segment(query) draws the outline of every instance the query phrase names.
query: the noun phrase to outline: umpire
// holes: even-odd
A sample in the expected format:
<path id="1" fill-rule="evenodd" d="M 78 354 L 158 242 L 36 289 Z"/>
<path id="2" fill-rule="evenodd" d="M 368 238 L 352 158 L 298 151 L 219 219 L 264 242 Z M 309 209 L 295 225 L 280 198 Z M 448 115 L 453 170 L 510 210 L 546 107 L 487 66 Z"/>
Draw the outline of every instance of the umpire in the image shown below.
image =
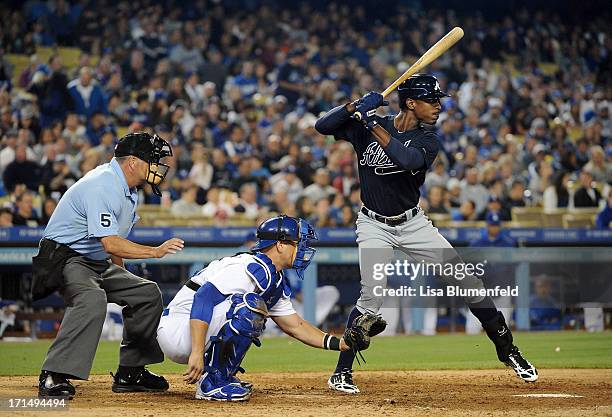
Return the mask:
<path id="1" fill-rule="evenodd" d="M 173 238 L 156 247 L 140 245 L 126 239 L 138 217 L 136 211 L 138 196 L 137 187 L 148 182 L 156 194 L 161 195 L 158 186 L 166 176 L 169 166 L 159 162 L 162 158 L 172 156 L 170 145 L 156 135 L 141 132 L 128 134 L 121 138 L 115 149 L 115 157 L 108 163 L 99 166 L 79 180 L 62 197 L 43 234 L 38 253 L 33 259 L 33 275 L 32 296 L 37 300 L 56 290 L 60 291 L 67 306 L 57 337 L 47 353 L 39 379 L 39 396 L 48 397 L 60 396 L 72 398 L 76 391 L 68 379 L 88 379 L 106 314 L 107 302 L 116 303 L 123 307 L 124 330 L 118 370 L 114 376 L 112 388 L 113 392 L 158 391 L 169 389 L 164 377 L 149 372 L 143 365 L 162 362 L 163 355 L 156 340 L 156 331 L 163 308 L 161 294 L 156 283 L 136 276 L 124 269 L 123 259 L 159 258 L 183 249 L 183 240 Z"/>

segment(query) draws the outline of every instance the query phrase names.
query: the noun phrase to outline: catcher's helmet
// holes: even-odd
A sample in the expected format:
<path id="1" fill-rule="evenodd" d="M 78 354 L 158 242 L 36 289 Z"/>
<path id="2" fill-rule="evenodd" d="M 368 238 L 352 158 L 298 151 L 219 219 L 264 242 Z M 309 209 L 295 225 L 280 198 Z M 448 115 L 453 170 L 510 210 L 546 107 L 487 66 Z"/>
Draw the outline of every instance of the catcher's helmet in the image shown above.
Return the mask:
<path id="1" fill-rule="evenodd" d="M 134 132 L 126 135 L 121 138 L 115 148 L 114 157 L 134 156 L 150 164 L 146 182 L 150 184 L 155 194 L 161 197 L 161 192 L 158 186 L 164 179 L 169 169 L 168 165 L 160 163 L 160 159 L 173 155 L 172 150 L 168 142 L 156 135 L 152 135 L 145 132 Z"/>
<path id="2" fill-rule="evenodd" d="M 414 74 L 397 87 L 400 108 L 404 110 L 406 109 L 406 101 L 408 98 L 416 100 L 431 99 L 437 99 L 449 96 L 449 95 L 441 90 L 438 80 L 435 76 L 427 74 Z"/>
<path id="3" fill-rule="evenodd" d="M 258 241 L 250 250 L 255 251 L 264 249 L 274 244 L 279 241 L 291 241 L 297 243 L 297 253 L 292 267 L 295 269 L 299 277 L 303 279 L 304 270 L 308 267 L 316 251 L 317 250 L 309 246 L 310 241 L 318 240 L 317 234 L 312 226 L 305 220 L 282 215 L 265 220 L 258 228 L 256 234 Z"/>

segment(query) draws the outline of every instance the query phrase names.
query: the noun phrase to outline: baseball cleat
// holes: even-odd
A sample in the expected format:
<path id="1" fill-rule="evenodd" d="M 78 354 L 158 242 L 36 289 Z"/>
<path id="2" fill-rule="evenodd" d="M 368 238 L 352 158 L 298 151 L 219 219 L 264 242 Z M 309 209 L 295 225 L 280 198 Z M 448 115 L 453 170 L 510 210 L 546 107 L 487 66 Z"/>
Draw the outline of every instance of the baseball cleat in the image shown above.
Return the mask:
<path id="1" fill-rule="evenodd" d="M 242 386 L 247 389 L 252 390 L 253 388 L 253 384 L 249 382 L 240 380 L 238 377 L 234 376 L 233 376 L 231 380 L 231 382 L 240 384 Z"/>
<path id="2" fill-rule="evenodd" d="M 62 374 L 43 370 L 39 377 L 39 397 L 47 398 L 52 397 L 72 399 L 76 392 L 75 388 L 66 377 Z"/>
<path id="3" fill-rule="evenodd" d="M 360 392 L 360 391 L 352 379 L 352 370 L 347 369 L 340 372 L 336 372 L 330 376 L 328 381 L 328 385 L 330 389 L 347 393 L 352 394 L 356 394 Z"/>
<path id="4" fill-rule="evenodd" d="M 231 382 L 221 386 L 213 386 L 210 380 L 204 377 L 202 377 L 198 383 L 197 386 L 195 398 L 200 400 L 219 401 L 248 401 L 252 394 L 252 388 L 246 388 L 238 382 Z"/>
<path id="5" fill-rule="evenodd" d="M 169 384 L 163 376 L 156 375 L 143 367 L 140 367 L 128 373 L 118 370 L 116 374 L 111 374 L 113 377 L 112 391 L 116 393 L 133 392 L 153 392 L 164 391 L 169 388 Z"/>
<path id="6" fill-rule="evenodd" d="M 523 357 L 519 349 L 515 346 L 513 346 L 508 356 L 508 360 L 504 362 L 506 365 L 514 370 L 517 376 L 526 382 L 533 382 L 537 381 L 538 377 L 538 373 L 536 368 L 527 360 Z"/>

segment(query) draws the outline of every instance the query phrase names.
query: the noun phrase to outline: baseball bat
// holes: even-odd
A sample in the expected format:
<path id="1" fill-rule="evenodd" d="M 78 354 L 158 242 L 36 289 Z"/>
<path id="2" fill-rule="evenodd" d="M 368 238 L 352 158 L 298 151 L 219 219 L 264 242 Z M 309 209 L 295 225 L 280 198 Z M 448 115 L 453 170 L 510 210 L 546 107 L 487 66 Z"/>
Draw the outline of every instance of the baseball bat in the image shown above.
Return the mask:
<path id="1" fill-rule="evenodd" d="M 383 97 L 386 97 L 403 82 L 412 75 L 416 74 L 448 50 L 464 36 L 463 28 L 455 27 L 450 31 L 430 48 L 410 67 L 381 93 Z M 357 112 L 353 114 L 357 119 L 361 119 L 361 115 Z"/>
<path id="2" fill-rule="evenodd" d="M 436 59 L 448 50 L 464 36 L 463 28 L 455 27 L 450 31 L 428 50 L 409 68 L 397 79 L 382 92 L 383 97 L 387 96 L 409 77 L 417 73 L 427 66 Z"/>

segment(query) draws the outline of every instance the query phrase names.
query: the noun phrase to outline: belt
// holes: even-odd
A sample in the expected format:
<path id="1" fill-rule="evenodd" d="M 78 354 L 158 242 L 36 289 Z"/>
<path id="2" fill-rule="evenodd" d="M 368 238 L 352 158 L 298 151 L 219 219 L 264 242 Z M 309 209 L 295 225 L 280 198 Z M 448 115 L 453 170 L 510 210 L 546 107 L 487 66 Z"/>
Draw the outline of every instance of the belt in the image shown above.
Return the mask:
<path id="1" fill-rule="evenodd" d="M 397 226 L 402 224 L 416 216 L 420 210 L 419 205 L 399 215 L 395 216 L 383 216 L 378 214 L 373 211 L 368 209 L 362 205 L 361 212 L 367 216 L 387 225 L 392 226 Z"/>
<path id="2" fill-rule="evenodd" d="M 194 291 L 198 291 L 201 286 L 201 285 L 191 280 L 188 280 L 185 284 L 185 286 Z"/>
<path id="3" fill-rule="evenodd" d="M 188 280 L 185 284 L 184 286 L 194 291 L 196 291 L 202 286 L 191 280 Z M 162 313 L 162 317 L 170 315 L 169 314 L 169 308 L 165 308 Z"/>

